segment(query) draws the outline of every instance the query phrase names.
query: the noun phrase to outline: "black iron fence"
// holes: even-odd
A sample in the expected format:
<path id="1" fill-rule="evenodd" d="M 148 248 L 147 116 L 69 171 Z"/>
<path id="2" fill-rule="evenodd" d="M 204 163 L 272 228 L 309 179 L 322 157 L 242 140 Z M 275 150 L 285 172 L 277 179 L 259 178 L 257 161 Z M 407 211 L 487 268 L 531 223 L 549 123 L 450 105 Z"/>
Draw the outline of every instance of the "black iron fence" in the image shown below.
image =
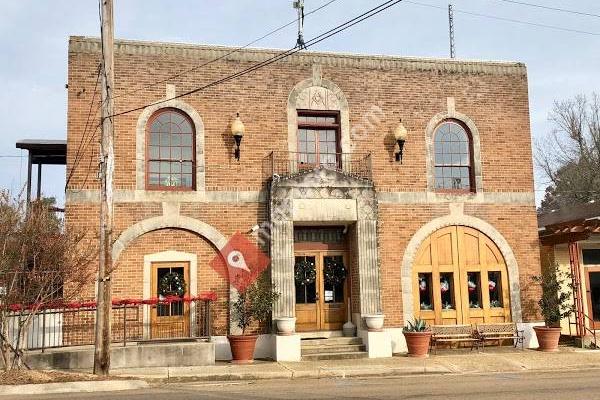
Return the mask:
<path id="1" fill-rule="evenodd" d="M 214 299 L 210 298 L 194 299 L 170 298 L 159 300 L 155 299 L 140 301 L 131 300 L 113 301 L 111 317 L 112 335 L 112 342 L 125 345 L 129 342 L 149 341 L 158 339 L 163 340 L 187 338 L 210 338 L 212 331 L 212 318 L 211 307 Z M 56 307 L 46 307 L 35 312 L 25 308 L 7 313 L 4 322 L 8 336 L 6 339 L 14 344 L 18 339 L 19 325 L 29 317 L 31 321 L 20 330 L 23 331 L 21 348 L 25 350 L 44 350 L 50 348 L 90 345 L 94 344 L 95 333 L 96 307 L 95 303 L 74 303 Z M 166 314 L 159 309 L 178 304 L 182 305 L 168 309 L 178 309 L 182 312 Z"/>
<path id="2" fill-rule="evenodd" d="M 274 178 L 278 176 L 284 177 L 309 171 L 319 167 L 337 171 L 357 178 L 366 179 L 372 179 L 372 174 L 371 157 L 370 153 L 319 153 L 297 152 L 279 152 L 275 151 L 270 154 L 270 164 L 271 174 Z"/>

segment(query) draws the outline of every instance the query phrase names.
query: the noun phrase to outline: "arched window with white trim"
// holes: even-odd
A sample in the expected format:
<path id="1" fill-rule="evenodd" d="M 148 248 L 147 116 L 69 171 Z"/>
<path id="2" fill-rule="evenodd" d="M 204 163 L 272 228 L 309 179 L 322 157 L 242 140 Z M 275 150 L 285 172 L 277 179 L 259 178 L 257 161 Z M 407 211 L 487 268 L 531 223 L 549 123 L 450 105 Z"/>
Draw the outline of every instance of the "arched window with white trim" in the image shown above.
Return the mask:
<path id="1" fill-rule="evenodd" d="M 188 115 L 174 108 L 166 108 L 156 111 L 149 120 L 147 125 L 146 156 L 147 167 L 146 172 L 146 188 L 156 190 L 195 190 L 195 134 L 194 125 Z"/>
<path id="2" fill-rule="evenodd" d="M 434 150 L 433 159 L 435 182 L 434 187 L 436 191 L 463 192 L 470 192 L 474 191 L 473 164 L 473 159 L 472 138 L 468 131 L 462 124 L 455 120 L 444 120 L 436 129 L 434 135 Z"/>

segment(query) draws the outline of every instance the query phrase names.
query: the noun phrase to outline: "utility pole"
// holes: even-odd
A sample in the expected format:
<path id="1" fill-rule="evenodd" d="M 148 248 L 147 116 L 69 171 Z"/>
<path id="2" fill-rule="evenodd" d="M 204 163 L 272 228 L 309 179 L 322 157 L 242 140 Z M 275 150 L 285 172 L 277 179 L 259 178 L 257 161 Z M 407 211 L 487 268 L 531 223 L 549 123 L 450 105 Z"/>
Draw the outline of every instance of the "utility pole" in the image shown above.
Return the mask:
<path id="1" fill-rule="evenodd" d="M 112 251 L 113 207 L 113 182 L 114 162 L 113 139 L 114 132 L 113 115 L 114 62 L 113 51 L 114 34 L 113 17 L 113 0 L 99 0 L 101 8 L 102 73 L 101 78 L 102 87 L 101 96 L 102 101 L 101 112 L 102 131 L 100 149 L 101 206 L 100 211 L 100 244 L 98 276 L 94 363 L 94 374 L 108 376 L 110 365 L 111 321 L 112 298 L 111 293 Z"/>
<path id="2" fill-rule="evenodd" d="M 453 59 L 455 58 L 455 48 L 454 27 L 453 8 L 452 4 L 449 4 L 448 7 L 449 29 L 450 51 L 450 58 Z"/>

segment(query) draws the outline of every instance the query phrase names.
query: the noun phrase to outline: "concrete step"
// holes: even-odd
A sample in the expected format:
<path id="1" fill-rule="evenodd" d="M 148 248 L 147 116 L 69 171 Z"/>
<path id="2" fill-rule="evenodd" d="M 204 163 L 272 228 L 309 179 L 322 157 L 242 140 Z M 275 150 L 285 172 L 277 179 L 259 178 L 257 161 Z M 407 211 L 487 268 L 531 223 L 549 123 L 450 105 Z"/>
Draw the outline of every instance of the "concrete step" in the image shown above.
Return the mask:
<path id="1" fill-rule="evenodd" d="M 300 344 L 304 347 L 305 346 L 335 345 L 349 345 L 362 344 L 362 339 L 357 337 L 333 337 L 325 339 L 302 339 Z"/>
<path id="2" fill-rule="evenodd" d="M 368 357 L 368 353 L 360 351 L 361 352 L 354 352 L 332 353 L 324 353 L 316 354 L 302 355 L 302 360 L 305 361 L 333 360 L 352 359 L 360 359 Z"/>
<path id="3" fill-rule="evenodd" d="M 366 351 L 366 346 L 362 344 L 354 344 L 352 345 L 332 345 L 310 346 L 302 346 L 301 351 L 302 356 L 307 355 L 327 353 L 327 354 L 334 353 L 343 353 L 362 352 Z"/>

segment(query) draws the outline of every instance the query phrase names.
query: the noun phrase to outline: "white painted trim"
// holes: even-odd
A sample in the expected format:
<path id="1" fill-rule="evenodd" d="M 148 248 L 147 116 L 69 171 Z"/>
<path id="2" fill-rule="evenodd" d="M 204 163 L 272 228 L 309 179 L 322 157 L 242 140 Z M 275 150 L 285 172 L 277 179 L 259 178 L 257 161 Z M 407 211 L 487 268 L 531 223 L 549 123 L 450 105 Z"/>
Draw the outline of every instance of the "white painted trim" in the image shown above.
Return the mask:
<path id="1" fill-rule="evenodd" d="M 143 299 L 150 299 L 152 292 L 151 283 L 152 263 L 161 262 L 189 262 L 189 296 L 196 296 L 198 293 L 198 282 L 197 255 L 193 253 L 188 253 L 170 250 L 151 254 L 144 255 L 143 278 Z M 150 325 L 151 321 L 150 316 L 150 305 L 145 305 L 143 313 L 144 339 L 150 339 Z M 195 303 L 190 303 L 190 330 L 194 325 L 195 307 Z"/>
<path id="2" fill-rule="evenodd" d="M 442 228 L 450 226 L 467 226 L 478 230 L 488 236 L 498 247 L 504 258 L 507 267 L 511 306 L 512 321 L 517 322 L 522 322 L 521 298 L 519 276 L 519 268 L 513 252 L 508 242 L 499 231 L 494 228 L 491 224 L 478 218 L 460 213 L 454 213 L 443 217 L 437 218 L 427 223 L 417 230 L 410 240 L 405 250 L 402 263 L 402 278 L 401 276 L 402 290 L 403 316 L 405 323 L 412 319 L 414 313 L 413 306 L 413 285 L 412 268 L 416 254 L 423 241 L 436 231 Z"/>

